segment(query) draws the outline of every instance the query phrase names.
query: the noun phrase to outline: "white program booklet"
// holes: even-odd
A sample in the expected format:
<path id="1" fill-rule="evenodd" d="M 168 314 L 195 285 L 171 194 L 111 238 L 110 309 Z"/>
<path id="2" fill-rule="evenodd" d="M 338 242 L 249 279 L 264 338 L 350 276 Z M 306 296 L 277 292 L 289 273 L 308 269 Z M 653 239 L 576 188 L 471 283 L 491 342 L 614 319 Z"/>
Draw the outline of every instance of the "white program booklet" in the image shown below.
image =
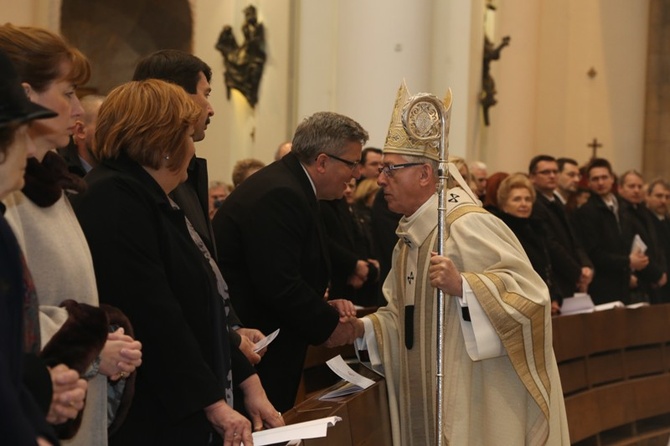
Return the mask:
<path id="1" fill-rule="evenodd" d="M 255 446 L 261 446 L 290 441 L 306 439 L 326 437 L 328 428 L 333 426 L 342 419 L 336 416 L 332 416 L 314 420 L 260 431 L 252 433 L 253 441 Z M 299 444 L 297 442 L 292 444 Z"/>
<path id="2" fill-rule="evenodd" d="M 345 382 L 337 388 L 319 397 L 319 400 L 323 400 L 335 398 L 347 395 L 361 391 L 373 385 L 374 381 L 359 374 L 349 367 L 340 355 L 332 358 L 326 362 L 330 369 L 343 379 Z"/>
<path id="3" fill-rule="evenodd" d="M 576 293 L 573 297 L 565 298 L 563 299 L 563 303 L 560 309 L 562 315 L 567 315 L 593 312 L 595 307 L 594 303 L 589 295 L 585 293 Z"/>
<path id="4" fill-rule="evenodd" d="M 588 313 L 596 311 L 600 311 L 609 310 L 615 308 L 621 308 L 626 306 L 620 301 L 616 301 L 595 305 L 589 295 L 585 293 L 576 293 L 573 297 L 565 298 L 561 307 L 561 315 L 567 315 L 583 313 Z M 629 308 L 635 308 L 634 306 Z"/>
<path id="5" fill-rule="evenodd" d="M 638 253 L 644 254 L 646 253 L 647 247 L 647 246 L 638 234 L 635 234 L 632 244 L 631 249 L 631 253 L 640 252 Z"/>
<path id="6" fill-rule="evenodd" d="M 254 345 L 254 352 L 257 352 L 261 350 L 267 346 L 276 338 L 279 333 L 280 329 L 277 329 L 269 335 L 264 338 Z"/>

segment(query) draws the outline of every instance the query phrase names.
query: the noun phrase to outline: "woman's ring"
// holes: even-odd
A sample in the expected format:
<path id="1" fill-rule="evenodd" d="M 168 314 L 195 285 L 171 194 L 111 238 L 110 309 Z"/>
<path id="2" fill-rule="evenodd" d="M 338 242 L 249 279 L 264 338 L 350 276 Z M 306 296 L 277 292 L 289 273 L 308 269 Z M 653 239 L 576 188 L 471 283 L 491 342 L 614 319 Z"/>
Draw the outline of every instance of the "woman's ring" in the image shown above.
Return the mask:
<path id="1" fill-rule="evenodd" d="M 119 375 L 121 379 L 125 378 L 129 375 L 124 371 L 123 371 L 119 373 Z"/>

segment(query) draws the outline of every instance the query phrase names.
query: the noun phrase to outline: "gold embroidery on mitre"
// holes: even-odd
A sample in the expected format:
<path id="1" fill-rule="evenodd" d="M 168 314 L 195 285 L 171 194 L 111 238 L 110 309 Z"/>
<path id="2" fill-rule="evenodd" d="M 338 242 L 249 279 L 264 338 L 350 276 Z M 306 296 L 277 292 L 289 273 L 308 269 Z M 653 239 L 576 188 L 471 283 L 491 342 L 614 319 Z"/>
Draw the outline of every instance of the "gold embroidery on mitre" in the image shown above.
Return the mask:
<path id="1" fill-rule="evenodd" d="M 419 156 L 439 161 L 439 143 L 438 138 L 431 141 L 418 141 L 408 135 L 403 124 L 402 119 L 404 109 L 411 99 L 404 79 L 398 91 L 386 140 L 383 149 L 383 153 L 391 153 L 412 156 Z M 414 113 L 418 113 L 413 122 L 419 126 L 420 134 L 427 133 L 434 133 L 432 128 L 437 121 L 431 117 L 427 108 L 418 107 Z M 444 102 L 446 106 L 451 106 L 451 97 L 449 93 Z"/>
<path id="2" fill-rule="evenodd" d="M 401 149 L 410 146 L 411 143 L 407 134 L 404 129 L 402 121 L 402 113 L 404 105 L 408 102 L 410 96 L 404 80 L 403 81 L 398 90 L 386 140 L 383 150 L 389 153 L 398 153 L 393 151 L 395 149 Z"/>

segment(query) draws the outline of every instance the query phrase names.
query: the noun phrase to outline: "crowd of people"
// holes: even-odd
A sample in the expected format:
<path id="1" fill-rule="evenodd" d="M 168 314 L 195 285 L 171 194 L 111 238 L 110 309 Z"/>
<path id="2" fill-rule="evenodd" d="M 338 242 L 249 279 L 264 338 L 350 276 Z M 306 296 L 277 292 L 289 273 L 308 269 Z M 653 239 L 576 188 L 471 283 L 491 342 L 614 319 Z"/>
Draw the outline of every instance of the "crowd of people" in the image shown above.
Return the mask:
<path id="1" fill-rule="evenodd" d="M 139 60 L 133 78 L 106 94 L 77 98 L 77 87 L 87 83 L 91 69 L 86 57 L 57 34 L 38 28 L 0 25 L 0 301 L 5 310 L 0 313 L 0 436 L 17 445 L 241 445 L 253 445 L 253 431 L 285 425 L 281 414 L 295 405 L 308 345 L 355 345 L 387 379 L 394 445 L 431 445 L 437 432 L 431 420 L 442 416 L 447 444 L 499 444 L 547 444 L 569 444 L 560 381 L 551 343 L 551 316 L 559 314 L 563 299 L 588 292 L 595 302 L 669 303 L 670 227 L 667 220 L 670 185 L 659 178 L 648 183 L 633 169 L 616 177 L 608 160 L 597 158 L 580 167 L 575 160 L 539 154 L 530 161 L 528 172 L 488 172 L 485 163 L 450 157 L 446 255 L 436 255 L 438 162 L 436 146 L 407 136 L 400 117 L 410 95 L 403 83 L 398 93 L 384 147 L 364 147 L 370 136 L 360 123 L 335 112 L 318 112 L 300 122 L 291 141 L 280 144 L 272 164 L 249 158 L 236 163 L 231 186 L 222 181 L 208 182 L 207 160 L 197 156 L 195 143 L 204 139 L 214 111 L 209 99 L 212 70 L 203 60 L 180 50 L 160 50 Z M 446 294 L 446 403 L 442 414 L 435 414 L 435 289 Z M 277 329 L 280 333 L 269 347 L 258 350 L 255 345 Z M 358 319 L 357 307 L 377 307 L 374 313 Z"/>

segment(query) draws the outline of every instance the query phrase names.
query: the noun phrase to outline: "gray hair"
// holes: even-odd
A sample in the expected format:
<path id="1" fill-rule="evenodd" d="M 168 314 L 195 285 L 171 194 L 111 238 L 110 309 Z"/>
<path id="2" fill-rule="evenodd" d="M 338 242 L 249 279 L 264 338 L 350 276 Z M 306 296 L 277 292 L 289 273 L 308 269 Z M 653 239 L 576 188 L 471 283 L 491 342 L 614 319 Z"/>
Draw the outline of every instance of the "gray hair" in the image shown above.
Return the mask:
<path id="1" fill-rule="evenodd" d="M 369 138 L 367 131 L 358 123 L 349 117 L 331 112 L 318 112 L 303 120 L 297 127 L 292 143 L 292 152 L 304 163 L 309 165 L 314 162 L 319 153 L 338 155 L 342 154 L 345 144 L 352 142 L 360 142 L 363 146 Z"/>
<path id="2" fill-rule="evenodd" d="M 652 195 L 653 191 L 656 186 L 660 186 L 664 189 L 670 191 L 670 183 L 668 183 L 665 179 L 661 178 L 656 178 L 647 184 L 647 189 L 646 191 L 647 195 Z"/>
<path id="3" fill-rule="evenodd" d="M 475 161 L 471 163 L 470 162 L 469 169 L 470 171 L 479 169 L 480 170 L 487 170 L 487 165 L 484 163 L 480 161 Z"/>

